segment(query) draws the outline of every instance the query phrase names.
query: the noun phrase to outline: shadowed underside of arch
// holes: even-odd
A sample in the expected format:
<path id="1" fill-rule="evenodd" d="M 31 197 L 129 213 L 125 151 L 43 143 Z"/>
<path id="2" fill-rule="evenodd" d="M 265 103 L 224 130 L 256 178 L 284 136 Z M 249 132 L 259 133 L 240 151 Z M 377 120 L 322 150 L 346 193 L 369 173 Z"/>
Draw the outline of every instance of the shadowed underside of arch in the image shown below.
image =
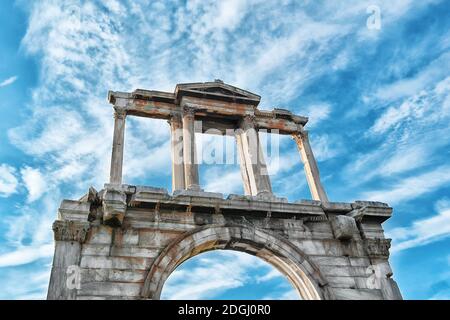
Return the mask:
<path id="1" fill-rule="evenodd" d="M 276 268 L 287 277 L 299 294 L 302 299 L 308 300 L 331 299 L 329 292 L 324 287 L 327 283 L 318 270 L 306 257 L 300 250 L 284 239 L 251 227 L 243 226 L 212 226 L 198 228 L 184 234 L 173 241 L 164 249 L 149 269 L 141 294 L 142 298 L 153 299 L 160 299 L 161 292 L 165 282 L 173 271 L 182 263 L 188 259 L 206 251 L 224 249 L 244 252 L 259 257 Z"/>

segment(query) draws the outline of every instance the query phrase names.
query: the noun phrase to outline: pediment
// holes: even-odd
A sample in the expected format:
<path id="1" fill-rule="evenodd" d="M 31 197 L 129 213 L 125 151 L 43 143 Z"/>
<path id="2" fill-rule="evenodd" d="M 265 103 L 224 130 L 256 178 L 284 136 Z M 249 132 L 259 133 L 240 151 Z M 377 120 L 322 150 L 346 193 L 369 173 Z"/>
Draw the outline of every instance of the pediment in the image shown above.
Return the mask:
<path id="1" fill-rule="evenodd" d="M 229 100 L 234 100 L 246 102 L 253 104 L 258 104 L 260 100 L 260 96 L 247 91 L 224 83 L 220 81 L 213 81 L 215 82 L 196 83 L 178 84 L 175 91 L 175 95 L 178 97 L 185 95 L 202 96 L 206 98 L 213 98 Z"/>

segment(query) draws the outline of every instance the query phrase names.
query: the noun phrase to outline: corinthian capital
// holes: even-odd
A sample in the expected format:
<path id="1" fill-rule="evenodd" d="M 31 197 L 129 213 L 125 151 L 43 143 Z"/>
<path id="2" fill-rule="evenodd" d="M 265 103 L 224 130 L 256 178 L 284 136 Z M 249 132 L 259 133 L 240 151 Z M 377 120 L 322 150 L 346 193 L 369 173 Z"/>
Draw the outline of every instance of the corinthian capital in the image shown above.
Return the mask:
<path id="1" fill-rule="evenodd" d="M 365 239 L 364 241 L 364 245 L 367 253 L 370 258 L 383 258 L 387 259 L 389 256 L 389 251 L 391 244 L 391 239 Z"/>
<path id="2" fill-rule="evenodd" d="M 54 237 L 55 241 L 74 241 L 78 242 L 83 243 L 90 228 L 89 222 L 72 221 L 64 220 L 56 220 L 53 224 Z"/>
<path id="3" fill-rule="evenodd" d="M 195 114 L 196 108 L 197 110 L 196 106 L 189 104 L 185 104 L 182 109 L 183 109 L 183 115 L 192 116 L 196 115 Z"/>
<path id="4" fill-rule="evenodd" d="M 302 139 L 308 139 L 309 135 L 308 136 L 308 131 L 304 130 L 301 126 L 297 132 L 292 134 L 292 137 L 297 143 L 301 143 L 302 141 Z"/>
<path id="5" fill-rule="evenodd" d="M 256 119 L 255 115 L 252 114 L 248 114 L 244 116 L 241 121 L 241 127 L 245 130 L 252 128 L 256 128 Z"/>
<path id="6" fill-rule="evenodd" d="M 125 119 L 126 115 L 126 109 L 122 107 L 114 106 L 114 118 L 117 119 Z"/>

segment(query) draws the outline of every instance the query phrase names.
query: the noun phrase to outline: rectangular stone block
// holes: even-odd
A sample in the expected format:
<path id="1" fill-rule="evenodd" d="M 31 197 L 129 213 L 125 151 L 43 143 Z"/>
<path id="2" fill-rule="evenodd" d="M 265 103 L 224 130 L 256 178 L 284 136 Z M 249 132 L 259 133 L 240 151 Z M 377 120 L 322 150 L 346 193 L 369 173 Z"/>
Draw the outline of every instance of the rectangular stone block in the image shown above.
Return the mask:
<path id="1" fill-rule="evenodd" d="M 328 276 L 327 279 L 329 283 L 330 287 L 337 288 L 352 288 L 350 289 L 356 288 L 356 283 L 353 277 L 343 276 Z"/>
<path id="2" fill-rule="evenodd" d="M 385 238 L 384 233 L 384 231 L 380 223 L 374 222 L 367 222 L 365 223 L 361 223 L 360 225 L 360 229 L 363 234 L 366 238 L 374 238 L 372 239 L 378 238 L 383 239 Z"/>
<path id="3" fill-rule="evenodd" d="M 106 282 L 93 282 L 89 283 L 84 283 L 78 291 L 78 295 L 83 296 L 113 296 L 117 297 L 120 296 L 137 297 L 140 295 L 142 284 L 138 283 L 128 283 Z"/>
<path id="4" fill-rule="evenodd" d="M 308 255 L 341 256 L 344 254 L 341 244 L 339 240 L 295 240 L 294 242 L 304 253 Z"/>
<path id="5" fill-rule="evenodd" d="M 131 282 L 140 283 L 144 281 L 146 276 L 147 272 L 142 270 L 130 270 L 108 269 L 81 269 L 81 283 L 100 282 Z"/>
<path id="6" fill-rule="evenodd" d="M 153 248 L 144 248 L 135 246 L 135 247 L 132 246 L 122 247 L 115 246 L 111 248 L 111 256 L 130 257 L 154 258 L 159 254 L 159 249 Z"/>
<path id="7" fill-rule="evenodd" d="M 324 276 L 330 276 L 352 277 L 365 277 L 367 273 L 367 268 L 365 267 L 342 266 L 341 266 L 320 266 L 320 269 Z"/>
<path id="8" fill-rule="evenodd" d="M 347 216 L 342 215 L 338 215 L 330 219 L 331 225 L 333 229 L 335 237 L 340 240 L 347 240 L 352 239 L 354 234 L 358 234 L 359 232 L 354 218 Z"/>
<path id="9" fill-rule="evenodd" d="M 91 202 L 86 202 L 71 200 L 63 200 L 58 210 L 58 219 L 61 220 L 83 221 L 88 221 L 88 215 L 89 217 Z"/>
<path id="10" fill-rule="evenodd" d="M 138 245 L 139 241 L 139 231 L 135 229 L 131 229 L 121 230 L 116 230 L 114 238 L 114 244 L 117 246 Z"/>
<path id="11" fill-rule="evenodd" d="M 333 288 L 332 291 L 333 291 L 336 298 L 336 299 L 341 300 L 382 300 L 383 298 L 380 290 L 378 289 L 359 289 L 337 288 Z"/>
<path id="12" fill-rule="evenodd" d="M 103 244 L 110 245 L 112 241 L 112 238 L 113 228 L 101 225 L 99 226 L 92 227 L 89 233 L 87 238 L 86 243 L 93 244 Z"/>
<path id="13" fill-rule="evenodd" d="M 349 266 L 350 262 L 349 258 L 345 257 L 335 257 L 331 256 L 315 255 L 310 255 L 309 258 L 311 260 L 317 265 L 320 267 L 323 266 L 338 266 L 340 267 L 345 266 Z"/>
<path id="14" fill-rule="evenodd" d="M 120 257 L 98 256 L 82 256 L 80 266 L 83 268 L 111 269 L 120 269 L 143 270 L 147 270 L 153 260 L 144 258 L 130 258 Z"/>
<path id="15" fill-rule="evenodd" d="M 94 256 L 108 256 L 110 253 L 110 247 L 109 245 L 99 244 L 84 244 L 81 251 L 82 255 L 83 256 L 87 255 Z"/>
<path id="16" fill-rule="evenodd" d="M 158 247 L 166 245 L 168 243 L 180 235 L 182 233 L 176 232 L 159 231 L 157 230 L 146 229 L 144 230 L 139 230 L 139 247 Z"/>

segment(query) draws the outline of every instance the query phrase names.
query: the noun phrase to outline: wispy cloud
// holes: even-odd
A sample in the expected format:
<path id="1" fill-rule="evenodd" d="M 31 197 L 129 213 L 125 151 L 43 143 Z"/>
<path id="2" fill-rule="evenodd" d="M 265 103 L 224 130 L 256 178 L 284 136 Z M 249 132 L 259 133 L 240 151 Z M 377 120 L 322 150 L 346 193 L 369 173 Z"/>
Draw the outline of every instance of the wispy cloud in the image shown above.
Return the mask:
<path id="1" fill-rule="evenodd" d="M 330 104 L 326 103 L 317 103 L 319 104 L 314 104 L 309 106 L 306 108 L 300 108 L 297 113 L 304 115 L 306 115 L 309 119 L 308 124 L 308 128 L 316 127 L 321 121 L 325 120 L 330 116 L 332 108 L 331 108 Z"/>
<path id="2" fill-rule="evenodd" d="M 432 191 L 442 186 L 450 184 L 450 166 L 441 166 L 417 176 L 408 177 L 383 189 L 372 191 L 363 192 L 362 197 L 365 199 L 386 202 L 394 205 L 402 201 L 412 199 Z"/>
<path id="3" fill-rule="evenodd" d="M 230 194 L 232 193 L 239 194 L 243 194 L 243 184 L 239 168 L 230 169 L 226 170 L 219 168 L 212 168 L 205 171 L 205 180 L 209 182 L 205 185 L 205 190 L 214 192 L 218 192 L 226 194 Z"/>
<path id="4" fill-rule="evenodd" d="M 1 164 L 0 167 L 0 197 L 7 197 L 13 194 L 17 191 L 18 184 L 18 180 L 15 175 L 16 171 L 17 170 L 13 167 L 5 164 Z"/>
<path id="5" fill-rule="evenodd" d="M 15 251 L 3 254 L 0 255 L 0 267 L 5 267 L 16 266 L 26 264 L 34 261 L 41 258 L 48 258 L 52 256 L 54 252 L 54 248 L 53 244 L 46 244 L 41 246 L 28 246 L 20 248 Z"/>
<path id="6" fill-rule="evenodd" d="M 441 138 L 450 134 L 448 123 L 450 119 L 450 77 L 442 79 L 438 78 L 428 84 L 427 88 L 418 93 L 395 102 L 379 115 L 371 129 L 366 132 L 363 138 L 372 148 L 362 154 L 354 156 L 343 172 L 346 177 L 350 177 L 353 185 L 367 182 L 377 178 L 391 179 L 397 176 L 397 181 L 404 179 L 404 174 L 415 170 L 417 175 L 418 170 L 433 165 L 442 163 L 445 153 L 449 146 L 449 141 Z M 393 184 L 392 180 L 387 183 L 396 191 L 389 198 L 397 198 L 394 195 L 401 183 Z M 410 192 L 411 198 L 418 194 L 412 188 Z M 436 187 L 445 184 L 445 177 L 441 184 L 437 184 Z M 364 194 L 370 195 L 371 191 Z M 419 175 L 416 179 L 422 179 Z M 409 198 L 400 198 L 404 200 Z"/>
<path id="7" fill-rule="evenodd" d="M 108 89 L 127 91 L 143 88 L 171 91 L 179 82 L 206 81 L 218 78 L 262 95 L 261 108 L 284 107 L 310 117 L 312 147 L 321 166 L 341 157 L 347 157 L 346 182 L 367 181 L 380 177 L 389 183 L 385 189 L 366 189 L 365 196 L 396 203 L 433 191 L 447 183 L 447 169 L 438 153 L 447 147 L 449 134 L 448 119 L 450 107 L 444 64 L 446 57 L 428 63 L 422 72 L 405 68 L 411 60 L 419 60 L 417 52 L 405 60 L 405 52 L 395 52 L 393 60 L 384 61 L 382 70 L 366 79 L 369 62 L 356 59 L 367 54 L 370 60 L 386 49 L 379 40 L 394 33 L 397 25 L 404 29 L 401 19 L 414 17 L 430 4 L 439 1 L 376 1 L 382 9 L 383 32 L 373 32 L 365 27 L 366 9 L 371 2 L 351 1 L 322 3 L 319 10 L 314 2 L 249 0 L 245 1 L 191 1 L 183 5 L 162 1 L 143 2 L 107 0 L 79 4 L 69 1 L 44 0 L 36 2 L 20 1 L 29 15 L 27 31 L 22 41 L 22 50 L 37 59 L 40 76 L 27 107 L 28 115 L 25 121 L 8 132 L 9 141 L 27 156 L 30 161 L 18 166 L 29 202 L 18 205 L 17 212 L 8 217 L 4 261 L 20 263 L 22 253 L 36 249 L 30 261 L 40 259 L 41 248 L 51 243 L 51 221 L 55 218 L 57 203 L 64 197 L 78 197 L 91 184 L 100 188 L 108 178 L 113 121 L 111 106 L 104 100 Z M 154 181 L 162 187 L 170 174 L 169 128 L 165 122 L 128 118 L 126 131 L 124 176 L 127 183 Z M 295 144 L 284 149 L 279 170 L 273 170 L 276 164 L 270 164 L 273 184 L 279 192 L 296 198 L 305 187 L 304 174 Z M 341 98 L 349 93 L 339 87 L 340 82 L 348 82 L 369 97 L 367 103 L 373 123 L 357 120 L 346 124 L 340 98 L 333 102 L 330 97 L 335 89 Z M 238 168 L 222 170 L 208 168 L 204 173 L 204 186 L 208 191 L 240 192 L 242 185 Z M 14 169 L 7 168 L 0 177 L 0 194 L 9 195 L 18 189 L 20 179 Z M 219 278 L 204 290 L 213 294 L 222 285 L 229 288 L 241 285 L 242 279 L 230 276 L 230 280 Z M 300 95 L 312 93 L 317 103 L 302 111 Z M 441 173 L 415 171 L 437 163 Z M 34 291 L 23 289 L 14 296 L 37 295 Z M 176 292 L 188 296 L 190 287 L 186 285 Z M 201 288 L 195 288 L 193 296 L 201 296 Z M 1 83 L 14 82 L 18 78 L 13 77 Z M 364 139 L 362 148 L 354 145 Z"/>
<path id="8" fill-rule="evenodd" d="M 238 288 L 250 283 L 255 284 L 272 280 L 276 278 L 284 277 L 281 273 L 260 259 L 244 253 L 228 251 L 218 251 L 211 253 L 203 254 L 187 262 L 191 265 L 187 268 L 182 265 L 170 275 L 163 289 L 162 296 L 163 299 L 214 299 L 219 297 L 223 293 L 228 290 Z M 291 297 L 292 286 L 288 284 L 286 288 L 282 288 L 279 292 L 278 299 L 282 298 L 287 294 Z M 279 283 L 284 284 L 288 283 L 285 278 L 284 281 L 279 281 Z M 265 275 L 261 276 L 262 271 Z"/>
<path id="9" fill-rule="evenodd" d="M 28 191 L 28 196 L 27 201 L 32 202 L 38 199 L 45 193 L 47 188 L 47 184 L 45 178 L 42 174 L 39 169 L 28 167 L 24 167 L 21 171 L 22 179 L 24 184 Z"/>
<path id="10" fill-rule="evenodd" d="M 416 247 L 421 246 L 450 237 L 450 201 L 447 199 L 443 199 L 436 204 L 437 214 L 427 218 L 415 220 L 410 226 L 394 228 L 388 232 L 388 236 L 393 238 L 393 245 L 392 252 L 397 252 Z"/>
<path id="11" fill-rule="evenodd" d="M 7 300 L 13 298 L 21 300 L 36 300 L 44 299 L 47 293 L 51 266 L 50 264 L 46 264 L 37 271 L 33 265 L 28 268 L 25 266 L 10 268 L 3 274 L 2 281 L 2 289 L 0 292 L 0 298 Z"/>
<path id="12" fill-rule="evenodd" d="M 392 101 L 400 98 L 412 96 L 425 89 L 430 85 L 448 76 L 448 74 L 442 66 L 450 62 L 450 53 L 444 53 L 434 60 L 427 66 L 421 69 L 418 73 L 411 77 L 403 77 L 399 80 L 379 88 L 376 93 L 376 96 L 380 99 Z"/>
<path id="13" fill-rule="evenodd" d="M 14 83 L 18 78 L 17 76 L 13 76 L 9 78 L 4 80 L 5 81 L 0 82 L 0 87 L 5 87 Z"/>

